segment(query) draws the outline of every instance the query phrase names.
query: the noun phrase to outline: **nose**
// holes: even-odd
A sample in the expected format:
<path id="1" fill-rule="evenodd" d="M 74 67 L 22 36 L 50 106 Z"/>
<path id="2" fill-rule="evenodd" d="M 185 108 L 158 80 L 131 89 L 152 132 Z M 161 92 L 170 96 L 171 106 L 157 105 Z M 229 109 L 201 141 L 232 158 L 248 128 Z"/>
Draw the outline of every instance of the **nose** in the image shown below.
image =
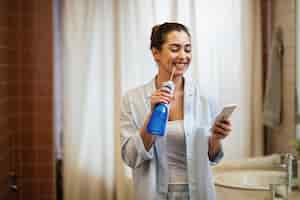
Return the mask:
<path id="1" fill-rule="evenodd" d="M 185 49 L 183 49 L 179 51 L 178 56 L 179 59 L 183 59 L 187 58 L 187 53 L 183 50 Z"/>

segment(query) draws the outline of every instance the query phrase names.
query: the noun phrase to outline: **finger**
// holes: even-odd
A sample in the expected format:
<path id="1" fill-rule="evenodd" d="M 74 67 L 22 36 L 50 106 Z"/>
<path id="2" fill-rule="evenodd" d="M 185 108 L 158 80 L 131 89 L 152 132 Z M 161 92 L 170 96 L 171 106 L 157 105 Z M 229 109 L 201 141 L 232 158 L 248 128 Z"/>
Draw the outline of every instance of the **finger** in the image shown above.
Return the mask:
<path id="1" fill-rule="evenodd" d="M 217 127 L 216 126 L 213 130 L 213 133 L 217 133 L 221 135 L 225 136 L 229 135 L 229 132 L 226 131 L 221 128 Z"/>
<path id="2" fill-rule="evenodd" d="M 220 132 L 213 132 L 212 136 L 215 138 L 219 139 L 223 139 L 227 137 L 229 135 L 225 135 Z"/>
<path id="3" fill-rule="evenodd" d="M 170 103 L 171 99 L 172 98 L 161 96 L 160 96 L 158 100 L 159 101 L 167 101 L 165 102 Z"/>
<path id="4" fill-rule="evenodd" d="M 170 95 L 160 94 L 161 95 L 156 95 L 152 97 L 154 99 L 158 99 L 162 98 L 163 99 L 167 99 L 168 102 L 171 101 L 172 97 Z"/>
<path id="5" fill-rule="evenodd" d="M 231 132 L 232 131 L 231 127 L 224 125 L 216 125 L 216 127 L 225 132 Z"/>
<path id="6" fill-rule="evenodd" d="M 156 101 L 151 103 L 151 107 L 154 108 L 156 105 L 162 103 L 167 104 L 169 103 L 165 100 L 159 100 L 161 101 Z"/>
<path id="7" fill-rule="evenodd" d="M 216 124 L 215 125 L 220 128 L 221 128 L 226 131 L 230 132 L 232 129 L 231 130 L 231 125 L 223 124 L 225 123 L 216 122 Z"/>
<path id="8" fill-rule="evenodd" d="M 154 104 L 161 103 L 166 103 L 167 105 L 170 101 L 170 98 L 165 97 L 161 96 L 155 96 L 157 97 L 153 97 L 151 101 L 153 105 Z"/>
<path id="9" fill-rule="evenodd" d="M 153 95 L 152 95 L 151 99 L 154 99 L 152 98 L 157 99 L 158 99 L 162 97 L 163 98 L 165 98 L 169 101 L 167 102 L 171 102 L 171 101 L 173 98 L 173 96 L 169 94 L 163 93 L 157 93 Z"/>
<path id="10" fill-rule="evenodd" d="M 167 87 L 162 87 L 158 90 L 161 92 L 163 92 L 169 94 L 171 93 L 171 90 Z"/>
<path id="11" fill-rule="evenodd" d="M 231 121 L 228 119 L 224 119 L 219 122 L 224 123 L 231 126 Z"/>
<path id="12" fill-rule="evenodd" d="M 158 95 L 167 97 L 172 98 L 170 97 L 174 96 L 169 93 L 164 91 L 162 91 L 158 93 Z"/>
<path id="13" fill-rule="evenodd" d="M 158 90 L 151 95 L 153 96 L 161 96 L 159 95 L 170 96 L 171 98 L 172 94 L 170 94 L 170 92 L 168 90 Z"/>

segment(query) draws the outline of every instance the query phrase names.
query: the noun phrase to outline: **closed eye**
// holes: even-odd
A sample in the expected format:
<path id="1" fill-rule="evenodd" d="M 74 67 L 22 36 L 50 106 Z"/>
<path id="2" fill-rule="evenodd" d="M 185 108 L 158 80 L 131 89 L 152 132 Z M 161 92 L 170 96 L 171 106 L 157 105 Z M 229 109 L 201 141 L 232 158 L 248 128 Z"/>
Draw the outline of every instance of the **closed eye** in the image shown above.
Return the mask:
<path id="1" fill-rule="evenodd" d="M 184 49 L 186 53 L 190 53 L 192 50 L 190 45 L 186 45 Z"/>
<path id="2" fill-rule="evenodd" d="M 180 50 L 180 45 L 174 44 L 170 46 L 170 50 L 173 52 L 176 52 Z"/>
<path id="3" fill-rule="evenodd" d="M 183 47 L 181 45 L 177 44 L 171 44 L 169 49 L 171 50 L 169 51 L 175 52 L 173 53 L 180 51 L 180 49 Z M 186 53 L 190 53 L 191 51 L 191 46 L 192 45 L 188 44 L 184 46 L 184 50 Z"/>

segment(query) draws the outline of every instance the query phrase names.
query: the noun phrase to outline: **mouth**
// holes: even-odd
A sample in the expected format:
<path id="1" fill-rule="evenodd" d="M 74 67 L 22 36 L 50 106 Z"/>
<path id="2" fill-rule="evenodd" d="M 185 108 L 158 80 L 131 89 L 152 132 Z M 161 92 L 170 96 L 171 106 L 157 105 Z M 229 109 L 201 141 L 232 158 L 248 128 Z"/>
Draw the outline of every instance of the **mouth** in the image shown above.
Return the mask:
<path id="1" fill-rule="evenodd" d="M 188 65 L 188 63 L 186 62 L 184 63 L 173 63 L 173 67 L 174 66 L 178 69 L 182 69 Z"/>

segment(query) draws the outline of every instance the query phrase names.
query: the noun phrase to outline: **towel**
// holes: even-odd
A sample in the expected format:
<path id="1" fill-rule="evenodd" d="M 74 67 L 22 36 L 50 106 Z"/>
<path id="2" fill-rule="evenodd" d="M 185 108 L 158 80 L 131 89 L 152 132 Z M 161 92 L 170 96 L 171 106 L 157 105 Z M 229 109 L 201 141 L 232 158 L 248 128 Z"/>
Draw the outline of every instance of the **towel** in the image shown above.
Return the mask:
<path id="1" fill-rule="evenodd" d="M 281 122 L 282 104 L 282 71 L 284 48 L 282 36 L 282 31 L 279 27 L 272 38 L 271 49 L 271 54 L 269 58 L 265 94 L 263 112 L 263 119 L 264 123 L 267 127 L 274 128 L 279 126 Z"/>

